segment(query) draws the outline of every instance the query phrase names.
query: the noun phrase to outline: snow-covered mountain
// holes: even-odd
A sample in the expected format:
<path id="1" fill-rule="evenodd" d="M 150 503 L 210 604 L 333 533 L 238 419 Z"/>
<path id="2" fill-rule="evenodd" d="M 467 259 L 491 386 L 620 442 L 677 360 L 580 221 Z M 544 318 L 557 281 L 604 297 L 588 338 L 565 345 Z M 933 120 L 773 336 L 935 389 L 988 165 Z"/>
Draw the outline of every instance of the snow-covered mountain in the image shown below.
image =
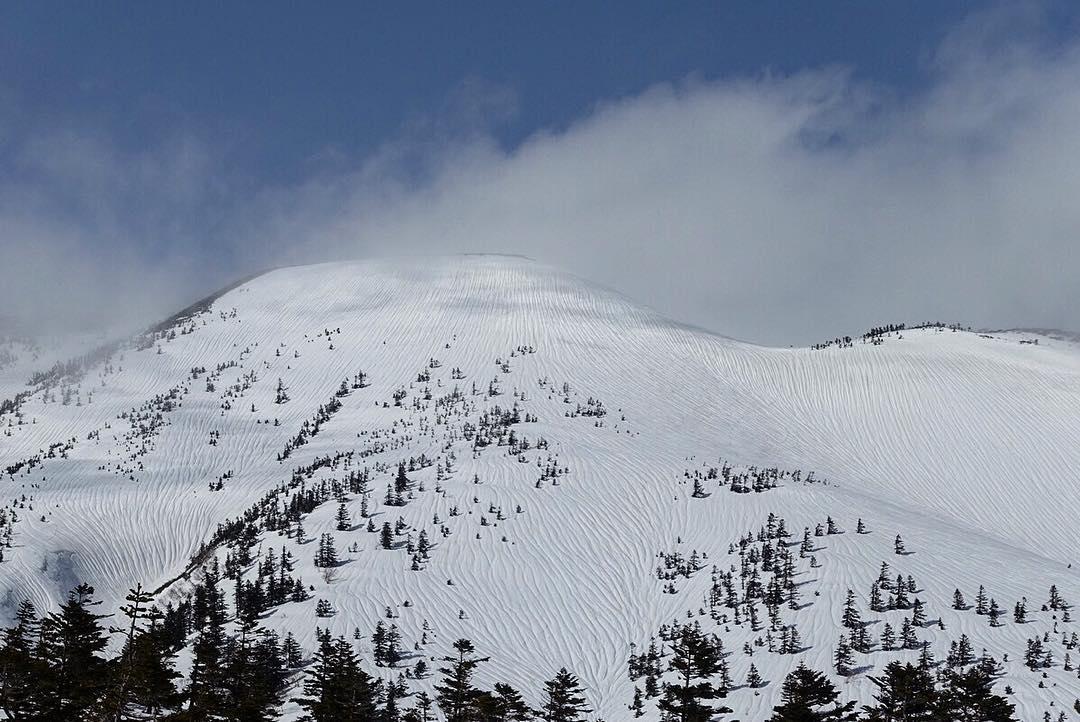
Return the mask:
<path id="1" fill-rule="evenodd" d="M 763 719 L 778 698 L 780 681 L 799 661 L 831 671 L 849 588 L 876 644 L 871 652 L 855 654 L 854 675 L 834 676 L 845 697 L 869 702 L 875 689 L 868 677 L 892 658 L 916 659 L 920 650 L 884 651 L 877 642 L 887 622 L 898 634 L 911 609 L 871 611 L 867 596 L 883 565 L 913 581 L 928 618 L 915 632 L 941 660 L 961 634 L 1005 664 L 1003 679 L 1023 720 L 1072 709 L 1080 680 L 1064 663 L 1069 636 L 1080 629 L 1061 609 L 1042 610 L 1053 584 L 1068 601 L 1080 599 L 1077 555 L 1080 454 L 1080 346 L 1068 336 L 1019 332 L 980 333 L 935 327 L 895 331 L 817 349 L 767 349 L 682 326 L 611 292 L 524 259 L 476 256 L 328 264 L 274 270 L 206 300 L 135 340 L 90 348 L 65 364 L 14 340 L 0 354 L 0 457 L 6 500 L 0 583 L 7 617 L 24 597 L 49 610 L 80 580 L 92 583 L 107 609 L 116 609 L 135 582 L 156 590 L 160 604 L 183 599 L 211 556 L 236 563 L 237 542 L 223 525 L 242 516 L 258 531 L 241 575 L 252 580 L 268 550 L 290 552 L 311 599 L 274 606 L 262 622 L 314 650 L 316 625 L 353 637 L 370 663 L 367 639 L 377 621 L 397 624 L 409 653 L 403 665 L 445 654 L 453 640 L 465 636 L 493 660 L 480 668 L 481 681 L 513 681 L 534 698 L 540 682 L 565 665 L 580 677 L 598 717 L 627 720 L 635 686 L 626 660 L 645 650 L 662 625 L 695 621 L 723 639 L 735 688 L 725 701 L 740 719 Z M 723 605 L 724 577 L 731 570 L 736 593 L 763 542 L 738 543 L 767 526 L 770 514 L 783 519 L 793 545 L 799 600 L 754 624 Z M 973 603 L 981 584 L 1006 614 L 998 627 L 971 609 L 952 609 L 955 588 Z M 1023 664 L 1027 640 L 1046 635 L 1055 657 L 1051 668 L 1032 672 Z M 341 564 L 329 571 L 314 564 L 323 533 L 331 533 Z M 304 493 L 303 542 L 280 519 Z M 782 629 L 794 624 L 801 640 L 796 653 L 780 653 Z M 756 690 L 743 685 L 752 662 L 766 683 Z M 1013 622 L 1013 607 L 1027 598 L 1027 623 Z M 841 533 L 816 534 L 830 516 Z M 315 616 L 320 599 L 329 603 L 332 616 Z M 426 556 L 417 549 L 421 530 L 431 546 Z M 427 678 L 409 681 L 413 690 L 431 689 Z M 350 518 L 339 530 L 339 496 Z M 408 483 L 394 489 L 402 462 Z M 402 670 L 369 667 L 389 678 Z"/>

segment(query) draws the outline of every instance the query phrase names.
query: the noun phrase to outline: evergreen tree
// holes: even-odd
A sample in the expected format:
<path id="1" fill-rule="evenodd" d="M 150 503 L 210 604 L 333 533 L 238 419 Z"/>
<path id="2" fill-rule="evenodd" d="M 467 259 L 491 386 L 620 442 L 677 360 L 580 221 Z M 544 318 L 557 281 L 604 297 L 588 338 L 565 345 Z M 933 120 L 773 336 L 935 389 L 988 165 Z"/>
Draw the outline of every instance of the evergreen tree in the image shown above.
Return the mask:
<path id="1" fill-rule="evenodd" d="M 300 667 L 303 662 L 303 651 L 292 633 L 288 632 L 283 642 L 282 649 L 287 668 L 292 669 L 296 669 Z"/>
<path id="2" fill-rule="evenodd" d="M 862 626 L 861 618 L 855 603 L 855 593 L 850 589 L 848 589 L 842 617 L 842 622 L 843 626 L 849 629 L 856 629 Z"/>
<path id="3" fill-rule="evenodd" d="M 937 703 L 937 694 L 933 679 L 928 671 L 913 665 L 894 661 L 886 665 L 880 678 L 870 677 L 879 690 L 874 697 L 877 704 L 864 707 L 868 722 L 934 722 L 939 719 L 935 714 Z"/>
<path id="4" fill-rule="evenodd" d="M 520 693 L 508 684 L 497 682 L 494 686 L 493 707 L 498 722 L 523 722 L 532 718 L 532 711 L 524 701 Z"/>
<path id="5" fill-rule="evenodd" d="M 161 616 L 150 613 L 151 624 L 148 629 L 136 632 L 133 640 L 123 656 L 129 666 L 129 674 L 124 696 L 120 697 L 121 719 L 140 718 L 154 719 L 164 713 L 178 709 L 182 699 L 175 682 L 182 676 L 174 669 L 176 653 L 171 646 L 167 630 L 156 622 Z"/>
<path id="6" fill-rule="evenodd" d="M 917 596 L 912 603 L 912 624 L 917 627 L 921 627 L 925 625 L 926 621 L 926 617 L 925 606 Z"/>
<path id="7" fill-rule="evenodd" d="M 115 704 L 115 717 L 119 718 L 126 707 L 128 692 L 132 671 L 132 657 L 134 650 L 134 641 L 140 620 L 149 613 L 149 605 L 152 600 L 152 596 L 142 590 L 141 583 L 135 589 L 131 589 L 126 597 L 127 604 L 121 607 L 121 612 L 130 619 L 118 672 L 118 685 L 114 693 L 115 699 L 109 702 Z"/>
<path id="8" fill-rule="evenodd" d="M 314 566 L 322 568 L 328 568 L 337 566 L 338 562 L 338 558 L 333 535 L 329 533 L 323 533 L 320 537 L 319 546 L 314 559 Z"/>
<path id="9" fill-rule="evenodd" d="M 417 547 L 417 553 L 421 560 L 427 560 L 429 556 L 430 546 L 426 533 L 423 529 L 421 529 L 418 536 Z"/>
<path id="10" fill-rule="evenodd" d="M 1001 626 L 1000 619 L 1003 613 L 995 600 L 991 598 L 988 610 L 988 615 L 990 619 L 990 626 L 995 627 Z"/>
<path id="11" fill-rule="evenodd" d="M 954 666 L 965 666 L 974 662 L 975 660 L 973 649 L 970 640 L 965 633 L 961 635 L 955 647 Z"/>
<path id="12" fill-rule="evenodd" d="M 919 668 L 923 670 L 930 670 L 934 665 L 934 658 L 930 650 L 930 644 L 927 640 L 922 643 L 918 664 Z"/>
<path id="13" fill-rule="evenodd" d="M 857 718 L 854 700 L 840 705 L 838 701 L 839 694 L 834 685 L 819 672 L 808 668 L 801 664 L 786 677 L 781 690 L 781 703 L 774 707 L 770 722 L 854 722 Z"/>
<path id="14" fill-rule="evenodd" d="M 891 571 L 888 563 L 883 560 L 880 570 L 878 580 L 877 580 L 881 588 L 887 590 L 892 588 Z"/>
<path id="15" fill-rule="evenodd" d="M 847 676 L 851 673 L 854 660 L 852 649 L 845 636 L 841 635 L 836 649 L 834 655 L 834 668 L 837 674 L 843 676 Z"/>
<path id="16" fill-rule="evenodd" d="M 474 656 L 475 648 L 468 639 L 458 639 L 453 646 L 458 655 L 443 657 L 444 667 L 439 670 L 443 680 L 434 686 L 437 703 L 446 716 L 447 722 L 468 722 L 472 714 L 473 703 L 479 692 L 472 686 L 472 678 L 477 666 L 488 659 Z"/>
<path id="17" fill-rule="evenodd" d="M 938 719 L 948 720 L 984 722 L 1015 722 L 1015 706 L 1004 698 L 992 692 L 993 679 L 981 668 L 977 666 L 963 672 L 950 671 L 946 676 L 944 687 L 939 694 L 937 708 Z"/>
<path id="18" fill-rule="evenodd" d="M 912 622 L 910 618 L 905 618 L 901 628 L 900 640 L 902 649 L 916 649 L 918 646 L 918 640 L 916 636 Z"/>
<path id="19" fill-rule="evenodd" d="M 896 641 L 894 630 L 890 624 L 886 622 L 883 629 L 881 639 L 881 646 L 883 650 L 890 651 L 894 649 Z"/>
<path id="20" fill-rule="evenodd" d="M 223 719 L 233 722 L 266 722 L 278 718 L 277 710 L 282 701 L 285 684 L 285 664 L 276 635 L 266 630 L 257 630 L 252 622 L 246 622 L 238 636 L 229 640 L 221 673 L 227 700 Z"/>
<path id="21" fill-rule="evenodd" d="M 781 653 L 792 654 L 796 654 L 802 651 L 802 642 L 797 628 L 795 624 L 791 624 L 785 630 L 785 635 L 782 641 L 782 646 Z"/>
<path id="22" fill-rule="evenodd" d="M 71 593 L 57 614 L 50 615 L 41 628 L 42 652 L 49 667 L 45 682 L 48 696 L 45 705 L 49 710 L 45 717 L 60 720 L 90 720 L 108 713 L 102 707 L 110 682 L 110 665 L 103 653 L 109 641 L 100 620 L 109 615 L 94 614 L 90 608 L 100 603 L 92 601 L 94 588 L 86 584 L 80 584 Z"/>
<path id="23" fill-rule="evenodd" d="M 893 607 L 897 609 L 907 609 L 911 606 L 908 597 L 908 591 L 907 586 L 902 577 L 898 574 L 894 587 L 895 595 L 893 601 Z"/>
<path id="24" fill-rule="evenodd" d="M 854 651 L 863 654 L 869 654 L 872 650 L 873 642 L 869 631 L 866 624 L 862 624 L 858 629 L 854 630 L 851 635 L 851 645 Z"/>
<path id="25" fill-rule="evenodd" d="M 349 531 L 352 527 L 351 517 L 345 503 L 341 502 L 338 508 L 335 519 L 336 523 L 335 527 L 337 531 Z"/>
<path id="26" fill-rule="evenodd" d="M 0 708 L 8 719 L 38 720 L 46 708 L 47 700 L 43 698 L 43 682 L 46 678 L 48 667 L 35 653 L 41 624 L 34 605 L 24 600 L 17 611 L 15 625 L 4 632 L 3 643 L 0 649 Z"/>
<path id="27" fill-rule="evenodd" d="M 634 718 L 641 718 L 644 714 L 644 698 L 640 687 L 635 686 L 633 700 L 629 707 L 629 708 L 633 713 Z"/>
<path id="28" fill-rule="evenodd" d="M 378 719 L 377 701 L 380 685 L 360 668 L 357 657 L 350 644 L 341 636 L 335 642 L 324 636 L 302 687 L 304 696 L 296 701 L 305 712 L 301 722 L 370 722 Z"/>
<path id="29" fill-rule="evenodd" d="M 545 722 L 578 722 L 590 711 L 586 704 L 578 679 L 565 668 L 561 668 L 552 679 L 545 682 L 545 699 L 542 709 Z"/>
<path id="30" fill-rule="evenodd" d="M 428 722 L 434 719 L 432 710 L 435 703 L 426 692 L 419 692 L 416 696 L 415 706 L 406 712 L 406 716 L 402 718 L 404 722 Z"/>
<path id="31" fill-rule="evenodd" d="M 706 722 L 713 717 L 715 710 L 705 702 L 716 697 L 717 691 L 708 680 L 719 671 L 720 653 L 715 641 L 702 634 L 698 625 L 683 625 L 671 648 L 672 657 L 669 663 L 669 670 L 677 673 L 677 683 L 664 685 L 663 697 L 658 703 L 658 708 L 682 722 Z"/>
<path id="32" fill-rule="evenodd" d="M 1046 652 L 1040 639 L 1036 638 L 1027 640 L 1027 645 L 1024 657 L 1026 665 L 1032 672 L 1044 666 L 1046 657 Z"/>
<path id="33" fill-rule="evenodd" d="M 399 722 L 400 716 L 397 705 L 398 691 L 397 686 L 390 682 L 386 688 L 382 714 L 380 722 Z"/>
<path id="34" fill-rule="evenodd" d="M 382 621 L 377 622 L 371 638 L 372 646 L 373 661 L 376 666 L 383 666 L 385 659 L 387 632 L 386 627 Z"/>
<path id="35" fill-rule="evenodd" d="M 391 624 L 386 632 L 385 647 L 383 658 L 387 666 L 391 667 L 395 667 L 401 659 L 401 636 L 400 632 L 395 624 Z"/>
<path id="36" fill-rule="evenodd" d="M 718 661 L 717 670 L 715 677 L 715 689 L 718 698 L 725 698 L 731 690 L 733 683 L 721 640 L 717 638 Z"/>
<path id="37" fill-rule="evenodd" d="M 210 569 L 197 589 L 193 606 L 193 628 L 196 636 L 192 646 L 193 661 L 187 693 L 188 702 L 187 713 L 191 719 L 207 719 L 222 715 L 226 705 L 226 691 L 219 673 L 224 661 L 226 638 L 224 627 L 226 620 L 224 596 L 217 587 L 217 573 L 215 569 Z"/>
<path id="38" fill-rule="evenodd" d="M 885 608 L 882 600 L 880 583 L 876 581 L 872 583 L 869 601 L 870 610 L 877 612 L 884 611 Z"/>

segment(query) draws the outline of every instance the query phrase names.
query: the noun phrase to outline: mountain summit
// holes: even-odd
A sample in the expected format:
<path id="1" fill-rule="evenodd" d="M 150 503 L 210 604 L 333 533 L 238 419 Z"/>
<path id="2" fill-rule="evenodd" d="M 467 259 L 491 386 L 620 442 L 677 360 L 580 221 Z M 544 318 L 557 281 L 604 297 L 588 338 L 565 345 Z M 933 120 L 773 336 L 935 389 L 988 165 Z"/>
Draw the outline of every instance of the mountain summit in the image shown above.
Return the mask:
<path id="1" fill-rule="evenodd" d="M 1052 584 L 1066 600 L 1080 599 L 1080 580 L 1075 569 L 1080 347 L 1067 338 L 1019 332 L 977 333 L 944 326 L 890 327 L 816 349 L 777 349 L 750 345 L 687 327 L 570 275 L 519 257 L 472 256 L 336 263 L 273 270 L 196 304 L 146 334 L 50 365 L 12 342 L 3 356 L 0 456 L 8 503 L 0 514 L 1 578 L 9 618 L 23 597 L 50 611 L 81 581 L 93 584 L 107 611 L 117 609 L 136 582 L 153 591 L 157 605 L 181 605 L 214 567 L 230 600 L 258 584 L 258 623 L 295 639 L 308 656 L 318 647 L 317 626 L 354 640 L 371 673 L 395 680 L 422 659 L 432 669 L 460 637 L 493 658 L 477 670 L 483 684 L 506 680 L 532 692 L 564 666 L 580 678 L 590 707 L 606 720 L 627 719 L 638 687 L 647 718 L 658 715 L 645 687 L 672 680 L 666 664 L 648 662 L 648 647 L 670 649 L 673 629 L 691 622 L 722 640 L 732 685 L 724 702 L 742 719 L 763 719 L 778 701 L 783 677 L 800 662 L 829 672 L 847 697 L 869 703 L 877 689 L 871 681 L 891 659 L 916 660 L 923 649 L 944 661 L 960 640 L 997 658 L 1023 720 L 1072 707 L 1080 682 L 1063 661 L 1078 630 L 1061 603 L 1042 608 Z M 974 602 L 981 589 L 1011 614 L 999 625 L 954 600 L 956 589 Z M 369 636 L 380 621 L 400 633 L 402 654 L 389 660 Z M 1055 648 L 1055 664 L 1037 671 L 1024 661 L 1031 636 Z M 917 597 L 926 614 L 909 631 L 918 644 L 881 641 L 886 626 L 900 636 Z M 848 672 L 834 660 L 840 634 L 857 645 Z M 410 690 L 432 692 L 433 677 L 410 673 Z M 268 594 L 267 559 L 276 584 L 288 575 L 290 589 Z M 854 604 L 868 624 L 853 628 L 848 610 Z M 1026 598 L 1027 618 L 1012 622 L 1014 606 Z M 752 665 L 762 684 L 746 684 Z"/>

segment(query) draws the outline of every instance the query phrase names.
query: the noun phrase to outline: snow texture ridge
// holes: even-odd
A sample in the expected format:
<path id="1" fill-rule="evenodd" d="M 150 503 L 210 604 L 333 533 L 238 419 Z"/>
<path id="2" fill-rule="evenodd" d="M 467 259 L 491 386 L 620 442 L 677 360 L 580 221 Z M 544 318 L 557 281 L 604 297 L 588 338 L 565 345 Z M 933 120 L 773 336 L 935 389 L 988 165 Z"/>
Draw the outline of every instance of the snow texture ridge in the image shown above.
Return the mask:
<path id="1" fill-rule="evenodd" d="M 252 553 L 288 548 L 312 599 L 273 608 L 263 622 L 314 650 L 316 623 L 350 637 L 356 627 L 366 636 L 380 619 L 400 626 L 411 656 L 441 656 L 462 635 L 494 659 L 481 668 L 481 681 L 507 679 L 532 693 L 564 664 L 581 678 L 597 716 L 625 720 L 636 682 L 627 675 L 627 659 L 665 624 L 697 620 L 723 637 L 737 688 L 726 701 L 745 719 L 762 719 L 776 702 L 782 676 L 800 660 L 829 671 L 846 590 L 856 591 L 864 616 L 900 627 L 904 612 L 872 613 L 864 601 L 883 561 L 915 581 L 933 623 L 918 631 L 940 660 L 961 632 L 999 659 L 1008 653 L 1005 676 L 1023 720 L 1072 706 L 1080 681 L 1058 661 L 1044 689 L 1022 661 L 1025 642 L 1032 634 L 1072 632 L 1076 625 L 1039 608 L 1051 583 L 1070 601 L 1080 599 L 1076 568 L 1080 410 L 1080 347 L 1068 337 L 1015 331 L 983 334 L 934 328 L 901 331 L 849 348 L 779 349 L 756 346 L 688 328 L 568 274 L 520 258 L 473 256 L 337 263 L 281 269 L 255 277 L 140 337 L 26 382 L 61 359 L 12 339 L 0 346 L 1 469 L 12 544 L 0 565 L 6 615 L 25 597 L 50 610 L 76 582 L 88 581 L 112 610 L 136 582 L 159 591 L 160 602 L 182 598 L 200 573 L 190 562 L 222 525 L 299 477 L 308 489 L 366 471 L 367 495 L 345 494 L 353 528 L 336 530 L 334 497 L 303 517 L 307 541 L 265 529 Z M 792 656 L 753 646 L 763 632 L 719 620 L 705 605 L 714 574 L 740 562 L 730 546 L 763 526 L 770 512 L 784 518 L 795 542 L 831 516 L 845 533 L 812 538 L 816 567 L 799 566 L 802 607 L 784 614 L 797 624 L 805 650 Z M 1033 622 L 992 628 L 974 612 L 950 609 L 955 587 L 972 600 L 980 584 L 1007 610 L 1027 596 Z M 859 674 L 839 678 L 843 695 L 869 702 L 874 689 L 868 678 L 888 660 L 919 653 L 857 654 Z M 713 468 L 751 477 L 775 468 L 776 487 L 736 494 Z M 329 574 L 313 566 L 313 553 L 323 532 L 332 534 L 343 563 Z M 695 571 L 660 580 L 665 554 L 695 552 L 704 557 Z M 400 462 L 410 463 L 402 505 L 384 503 Z M 433 548 L 416 572 L 410 550 L 423 529 Z M 769 684 L 756 691 L 742 686 L 751 661 Z M 368 527 L 397 526 L 389 551 Z M 323 598 L 336 614 L 317 620 L 312 610 Z M 901 534 L 911 554 L 895 555 L 895 535 Z M 224 561 L 230 545 L 207 551 Z M 854 533 L 861 517 L 870 533 Z"/>

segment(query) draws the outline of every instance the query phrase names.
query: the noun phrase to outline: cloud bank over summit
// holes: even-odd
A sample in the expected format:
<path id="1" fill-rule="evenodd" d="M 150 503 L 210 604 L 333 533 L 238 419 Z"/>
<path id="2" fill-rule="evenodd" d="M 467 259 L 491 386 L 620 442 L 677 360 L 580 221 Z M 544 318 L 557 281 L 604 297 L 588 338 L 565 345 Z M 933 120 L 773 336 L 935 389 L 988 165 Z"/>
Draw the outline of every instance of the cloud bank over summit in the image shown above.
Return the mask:
<path id="1" fill-rule="evenodd" d="M 184 128 L 136 149 L 77 123 L 6 132 L 21 125 L 0 117 L 0 262 L 5 270 L 0 315 L 34 323 L 64 315 L 80 324 L 121 312 L 132 317 L 164 312 L 239 275 L 272 265 L 373 255 L 481 252 L 522 253 L 608 285 L 672 317 L 737 337 L 769 344 L 804 344 L 885 321 L 954 320 L 975 325 L 1080 328 L 1075 300 L 1080 183 L 1080 44 L 1055 40 L 1038 5 L 1024 4 L 970 17 L 926 61 L 926 84 L 904 95 L 863 81 L 849 68 L 817 68 L 795 74 L 713 79 L 689 78 L 597 104 L 591 113 L 566 127 L 539 131 L 511 149 L 497 143 L 482 119 L 513 112 L 513 92 L 469 84 L 461 123 L 429 122 L 404 132 L 371 158 L 353 159 L 329 151 L 298 181 L 268 184 L 231 165 L 228 144 Z M 19 114 L 17 101 L 9 104 L 8 120 Z"/>

